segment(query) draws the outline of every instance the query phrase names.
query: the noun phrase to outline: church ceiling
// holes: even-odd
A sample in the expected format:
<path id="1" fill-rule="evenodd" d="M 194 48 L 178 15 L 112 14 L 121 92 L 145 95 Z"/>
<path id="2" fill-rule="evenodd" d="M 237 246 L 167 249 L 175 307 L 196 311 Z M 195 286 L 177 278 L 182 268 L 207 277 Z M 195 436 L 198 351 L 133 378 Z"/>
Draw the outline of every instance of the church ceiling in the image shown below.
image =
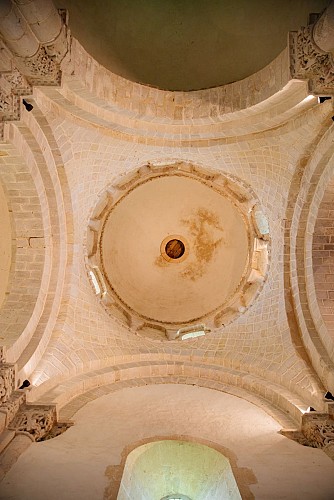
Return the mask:
<path id="1" fill-rule="evenodd" d="M 108 0 L 104 2 L 85 0 L 56 0 L 57 7 L 69 9 L 69 24 L 73 34 L 90 54 L 101 64 L 113 72 L 127 79 L 166 90 L 195 90 L 222 85 L 245 78 L 268 64 L 285 48 L 288 30 L 297 30 L 308 23 L 309 13 L 321 13 L 328 4 L 327 0 L 270 1 L 262 0 L 223 0 L 120 0 Z"/>

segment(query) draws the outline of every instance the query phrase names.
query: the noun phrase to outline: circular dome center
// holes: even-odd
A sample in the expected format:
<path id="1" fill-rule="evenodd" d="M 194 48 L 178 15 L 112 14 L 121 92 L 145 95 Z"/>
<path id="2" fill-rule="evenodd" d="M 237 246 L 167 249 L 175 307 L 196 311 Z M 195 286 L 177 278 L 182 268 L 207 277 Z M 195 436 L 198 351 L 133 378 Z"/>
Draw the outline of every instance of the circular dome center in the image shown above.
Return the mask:
<path id="1" fill-rule="evenodd" d="M 120 199 L 110 212 L 105 222 L 101 242 L 101 251 L 103 274 L 111 290 L 127 309 L 136 313 L 147 320 L 173 324 L 185 323 L 196 320 L 216 310 L 234 294 L 246 271 L 248 260 L 248 233 L 244 218 L 234 204 L 226 197 L 199 180 L 181 175 L 157 177 L 141 184 Z"/>
<path id="2" fill-rule="evenodd" d="M 165 251 L 168 256 L 172 259 L 179 259 L 183 255 L 185 251 L 185 247 L 182 241 L 178 239 L 172 239 L 166 244 L 165 249 Z"/>

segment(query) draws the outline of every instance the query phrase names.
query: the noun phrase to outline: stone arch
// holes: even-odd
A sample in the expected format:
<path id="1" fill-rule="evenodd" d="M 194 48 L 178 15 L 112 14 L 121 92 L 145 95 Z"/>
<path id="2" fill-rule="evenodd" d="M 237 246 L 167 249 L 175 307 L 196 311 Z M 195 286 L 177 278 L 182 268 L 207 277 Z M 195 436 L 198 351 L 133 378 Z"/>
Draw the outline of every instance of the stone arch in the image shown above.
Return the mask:
<path id="1" fill-rule="evenodd" d="M 32 173 L 19 151 L 12 144 L 2 144 L 1 148 L 3 153 L 0 159 L 0 176 L 7 195 L 8 205 L 11 212 L 12 238 L 13 245 L 11 266 L 6 299 L 1 310 L 1 320 L 5 337 L 2 342 L 7 353 L 5 359 L 10 362 L 17 361 L 26 344 L 23 338 L 32 335 L 37 323 L 43 304 L 43 292 L 40 288 L 44 275 L 44 281 L 48 279 L 44 272 L 46 261 L 51 258 L 45 246 L 44 233 L 43 228 L 46 220 L 41 208 L 41 199 L 43 199 L 43 186 L 39 179 L 34 182 Z"/>
<path id="2" fill-rule="evenodd" d="M 123 103 L 124 107 L 115 107 L 114 102 L 110 103 L 104 95 L 103 99 L 88 91 L 80 79 L 73 81 L 67 79 L 61 89 L 50 87 L 35 90 L 36 95 L 47 101 L 50 108 L 55 114 L 62 116 L 84 128 L 97 130 L 103 135 L 132 142 L 154 145 L 166 145 L 174 147 L 184 146 L 203 147 L 235 143 L 238 140 L 250 140 L 260 133 L 265 136 L 274 134 L 276 130 L 284 131 L 290 126 L 286 120 L 287 116 L 293 117 L 297 120 L 316 103 L 315 96 L 308 96 L 308 89 L 305 81 L 294 80 L 287 83 L 282 91 L 251 108 L 233 111 L 220 116 L 218 120 L 209 115 L 205 115 L 201 118 L 187 119 L 177 125 L 170 119 L 165 120 L 159 115 L 152 120 L 150 116 L 143 119 L 142 114 L 133 113 L 126 109 L 127 99 Z M 202 108 L 201 104 L 203 97 L 192 96 L 193 101 L 192 106 L 184 105 L 184 114 L 189 110 Z M 164 102 L 164 91 L 159 90 L 155 99 Z M 153 103 L 151 108 L 156 110 L 161 106 Z M 270 128 L 268 121 L 268 110 L 270 110 Z M 210 102 L 210 96 L 206 96 L 206 102 Z"/>
<path id="3" fill-rule="evenodd" d="M 22 109 L 22 121 L 18 124 L 8 124 L 5 129 L 7 142 L 1 146 L 7 153 L 1 159 L 6 169 L 1 174 L 4 179 L 5 186 L 9 194 L 9 201 L 13 198 L 12 218 L 14 222 L 13 227 L 16 234 L 16 262 L 22 253 L 23 264 L 18 262 L 18 276 L 13 281 L 19 283 L 23 278 L 25 287 L 31 279 L 35 292 L 31 288 L 23 288 L 32 304 L 32 309 L 24 315 L 22 305 L 25 299 L 18 297 L 18 291 L 14 287 L 16 303 L 20 302 L 20 306 L 15 309 L 20 312 L 20 323 L 13 321 L 11 317 L 6 316 L 6 306 L 13 308 L 10 293 L 1 314 L 10 321 L 12 330 L 17 326 L 17 332 L 6 336 L 6 362 L 17 363 L 18 373 L 18 382 L 28 378 L 41 358 L 48 343 L 59 312 L 66 269 L 66 264 L 70 263 L 73 250 L 69 248 L 68 231 L 74 231 L 71 222 L 70 197 L 67 187 L 67 182 L 63 167 L 59 160 L 60 154 L 50 128 L 35 102 L 31 100 L 34 104 L 32 114 Z M 21 321 L 27 321 L 24 326 Z"/>
<path id="4" fill-rule="evenodd" d="M 102 395 L 118 391 L 125 387 L 134 387 L 146 385 L 169 384 L 175 384 L 196 385 L 235 395 L 252 403 L 261 408 L 284 428 L 290 428 L 300 424 L 302 417 L 308 406 L 308 402 L 301 399 L 291 392 L 276 384 L 265 382 L 259 377 L 240 371 L 214 366 L 180 362 L 160 362 L 151 360 L 147 363 L 130 363 L 107 368 L 91 373 L 88 380 L 86 375 L 76 377 L 61 384 L 61 394 L 56 386 L 38 400 L 44 404 L 56 404 L 61 420 L 68 420 L 72 418 L 73 414 L 88 403 L 98 398 Z"/>
<path id="5" fill-rule="evenodd" d="M 290 189 L 286 215 L 286 257 L 285 280 L 286 286 L 285 297 L 292 336 L 301 356 L 306 359 L 310 357 L 314 369 L 327 390 L 334 390 L 333 365 L 334 344 L 319 326 L 316 318 L 320 316 L 316 311 L 312 262 L 312 237 L 316 217 L 326 183 L 329 178 L 332 167 L 332 156 L 334 152 L 332 142 L 333 126 L 328 128 L 330 118 L 328 118 L 326 124 L 301 158 Z"/>
<path id="6" fill-rule="evenodd" d="M 330 335 L 334 338 L 334 293 L 333 289 L 334 285 L 334 230 L 333 226 L 334 212 L 334 180 L 332 179 L 327 186 L 323 198 L 319 207 L 317 219 L 315 225 L 313 239 L 313 249 L 312 253 L 315 291 L 320 312 L 325 325 Z"/>
<path id="7" fill-rule="evenodd" d="M 68 271 L 72 266 L 73 250 L 72 244 L 73 234 L 73 221 L 71 204 L 72 202 L 68 186 L 67 178 L 60 151 L 52 130 L 45 117 L 39 103 L 31 99 L 34 105 L 33 112 L 29 113 L 25 111 L 22 114 L 23 127 L 19 129 L 19 133 L 26 141 L 27 128 L 38 144 L 37 148 L 35 142 L 35 149 L 31 147 L 32 141 L 27 141 L 25 151 L 27 155 L 32 154 L 42 174 L 42 182 L 47 195 L 44 207 L 50 218 L 49 224 L 52 236 L 50 243 L 52 247 L 52 262 L 50 268 L 50 278 L 46 303 L 38 326 L 35 333 L 35 337 L 21 357 L 18 364 L 19 374 L 23 379 L 34 370 L 42 357 L 51 339 L 52 334 L 57 325 L 65 323 L 68 315 L 68 301 L 61 300 L 70 293 L 68 285 L 71 275 Z M 15 138 L 20 144 L 20 136 Z"/>
<path id="8" fill-rule="evenodd" d="M 288 66 L 289 56 L 287 49 L 283 50 L 272 62 L 256 73 L 240 81 L 210 89 L 188 92 L 178 92 L 164 91 L 127 80 L 111 72 L 98 63 L 83 48 L 78 41 L 74 39 L 72 45 L 72 50 L 74 55 L 75 73 L 83 81 L 90 92 L 99 99 L 105 99 L 108 103 L 112 103 L 114 108 L 125 108 L 127 113 L 135 111 L 136 115 L 142 115 L 143 111 L 142 100 L 145 99 L 147 103 L 145 110 L 147 121 L 157 118 L 165 117 L 170 120 L 180 120 L 184 118 L 190 121 L 198 119 L 207 119 L 219 121 L 222 116 L 248 108 L 262 102 L 271 97 L 288 84 L 289 80 Z M 267 81 L 269 85 L 259 86 L 258 81 Z M 188 105 L 191 98 L 192 105 Z M 131 100 L 131 108 L 128 106 Z"/>
<path id="9" fill-rule="evenodd" d="M 324 245 L 328 245 L 332 244 L 323 242 L 329 240 L 331 232 L 330 225 L 332 221 L 331 217 L 328 219 L 322 217 L 323 213 L 323 202 L 330 208 L 332 200 L 331 194 L 333 187 L 333 172 L 334 156 L 329 152 L 322 167 L 310 206 L 307 222 L 307 233 L 305 247 L 305 261 L 309 264 L 305 266 L 306 282 L 306 292 L 311 315 L 322 342 L 330 359 L 334 364 L 334 337 L 329 331 L 323 314 L 322 305 L 330 308 L 330 302 L 332 298 L 328 292 L 331 286 L 330 284 L 322 286 L 323 290 L 328 293 L 328 298 L 324 304 L 318 294 L 317 282 L 318 282 L 315 266 L 320 262 L 315 261 L 314 248 L 318 240 L 318 234 L 321 238 Z M 331 266 L 327 267 L 329 280 L 331 275 Z M 326 274 L 321 280 L 326 284 Z M 331 252 L 328 258 L 331 263 Z M 324 200 L 327 195 L 329 201 Z M 324 272 L 326 267 L 322 267 Z"/>

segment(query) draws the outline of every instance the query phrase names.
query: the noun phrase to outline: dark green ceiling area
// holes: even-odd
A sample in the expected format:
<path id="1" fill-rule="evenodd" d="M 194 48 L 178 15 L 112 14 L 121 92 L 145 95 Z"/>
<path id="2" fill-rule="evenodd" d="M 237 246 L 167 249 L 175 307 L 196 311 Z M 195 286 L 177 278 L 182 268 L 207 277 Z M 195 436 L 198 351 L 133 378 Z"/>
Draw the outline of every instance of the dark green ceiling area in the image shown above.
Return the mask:
<path id="1" fill-rule="evenodd" d="M 194 90 L 221 85 L 242 79 L 261 69 L 277 56 L 286 46 L 288 32 L 308 23 L 308 14 L 321 12 L 328 4 L 328 0 L 110 0 L 55 0 L 57 7 L 69 9 L 71 31 L 88 52 L 100 63 L 113 72 L 130 80 L 167 90 Z"/>

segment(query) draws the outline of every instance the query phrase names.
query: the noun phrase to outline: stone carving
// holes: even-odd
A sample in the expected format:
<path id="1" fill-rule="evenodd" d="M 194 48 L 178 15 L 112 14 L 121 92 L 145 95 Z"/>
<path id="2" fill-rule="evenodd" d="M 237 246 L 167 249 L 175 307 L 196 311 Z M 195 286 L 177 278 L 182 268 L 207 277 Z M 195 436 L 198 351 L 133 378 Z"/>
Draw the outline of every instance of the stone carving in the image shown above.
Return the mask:
<path id="1" fill-rule="evenodd" d="M 61 77 L 61 73 L 59 65 L 53 58 L 48 55 L 45 47 L 41 46 L 37 52 L 33 57 L 19 60 L 18 65 L 26 75 L 29 82 L 33 85 L 60 85 Z"/>
<path id="2" fill-rule="evenodd" d="M 19 119 L 20 105 L 20 96 L 30 94 L 32 93 L 32 88 L 22 74 L 15 68 L 9 72 L 4 72 L 0 74 L 0 114 L 2 114 L 2 121 L 10 121 Z"/>
<path id="3" fill-rule="evenodd" d="M 23 405 L 11 423 L 8 429 L 22 432 L 26 432 L 30 434 L 35 441 L 40 441 L 52 428 L 56 420 L 56 410 L 55 406 L 44 406 L 40 405 L 36 406 Z"/>
<path id="4" fill-rule="evenodd" d="M 13 365 L 2 364 L 0 367 L 0 404 L 6 403 L 9 399 L 15 387 L 15 369 Z"/>
<path id="5" fill-rule="evenodd" d="M 9 114 L 14 114 L 16 110 L 17 111 L 14 107 L 14 97 L 11 93 L 6 93 L 2 87 L 0 87 L 0 112 L 8 115 Z M 0 79 L 3 78 L 1 74 Z"/>
<path id="6" fill-rule="evenodd" d="M 292 78 L 303 79 L 308 79 L 310 91 L 316 94 L 334 94 L 334 62 L 331 54 L 323 51 L 316 45 L 313 39 L 313 25 L 301 28 L 298 32 L 290 32 L 290 69 Z"/>
<path id="7" fill-rule="evenodd" d="M 27 81 L 21 73 L 15 68 L 11 72 L 7 73 L 2 73 L 1 77 L 9 84 L 10 88 L 10 90 L 16 94 L 17 95 L 21 95 L 29 93 L 31 93 L 31 87 L 28 83 Z"/>
<path id="8" fill-rule="evenodd" d="M 20 96 L 25 95 L 32 95 L 32 85 L 53 85 L 58 86 L 61 82 L 61 65 L 70 52 L 71 36 L 67 26 L 67 21 L 66 10 L 59 11 L 60 21 L 60 30 L 57 36 L 49 42 L 40 41 L 39 46 L 35 36 L 33 41 L 37 43 L 38 50 L 31 57 L 26 57 L 13 49 L 10 44 L 10 40 L 7 41 L 5 37 L 0 42 L 1 56 L 5 55 L 2 68 L 7 70 L 0 73 L 0 140 L 3 136 L 3 122 L 8 121 L 19 120 L 20 116 Z M 20 23 L 21 16 L 20 12 L 16 8 L 16 21 L 11 20 L 12 23 Z M 35 10 L 41 7 L 35 6 Z"/>
<path id="9" fill-rule="evenodd" d="M 330 445 L 334 444 L 334 420 L 332 419 L 320 417 L 318 420 L 315 416 L 313 419 L 305 422 L 302 427 L 302 431 L 306 439 L 309 446 L 319 448 L 324 448 Z"/>
<path id="10" fill-rule="evenodd" d="M 282 430 L 281 434 L 295 441 L 304 446 L 323 449 L 324 452 L 334 460 L 334 420 L 330 413 L 311 412 L 303 414 L 301 430 Z"/>
<path id="11" fill-rule="evenodd" d="M 9 400 L 1 405 L 0 408 L 0 412 L 6 414 L 6 425 L 7 425 L 12 421 L 16 414 L 19 410 L 20 406 L 25 403 L 26 397 L 25 392 L 23 391 L 15 391 L 11 396 Z"/>
<path id="12" fill-rule="evenodd" d="M 55 438 L 65 432 L 68 428 L 72 426 L 74 424 L 71 422 L 67 422 L 63 423 L 56 423 L 47 434 L 46 434 L 39 440 L 43 441 Z"/>

